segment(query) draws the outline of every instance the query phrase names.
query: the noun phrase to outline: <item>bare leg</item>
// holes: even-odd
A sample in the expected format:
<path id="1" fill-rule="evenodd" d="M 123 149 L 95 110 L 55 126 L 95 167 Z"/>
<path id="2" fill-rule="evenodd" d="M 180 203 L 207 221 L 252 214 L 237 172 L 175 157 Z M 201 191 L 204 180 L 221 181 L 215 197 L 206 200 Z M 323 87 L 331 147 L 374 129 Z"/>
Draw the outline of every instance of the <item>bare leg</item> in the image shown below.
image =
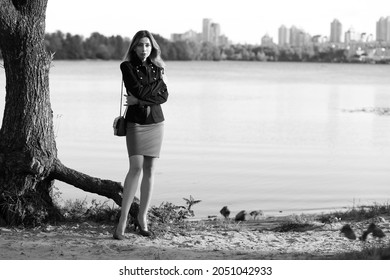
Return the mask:
<path id="1" fill-rule="evenodd" d="M 130 167 L 124 182 L 124 188 L 122 197 L 121 214 L 116 231 L 119 234 L 124 234 L 126 226 L 129 211 L 139 184 L 139 179 L 142 171 L 142 167 L 144 163 L 144 157 L 136 155 L 130 157 L 129 162 L 130 160 Z"/>
<path id="2" fill-rule="evenodd" d="M 154 183 L 154 174 L 155 166 L 157 159 L 152 157 L 145 156 L 143 166 L 143 176 L 141 184 L 140 207 L 139 209 L 138 220 L 143 230 L 148 230 L 147 225 L 147 213 L 150 205 L 152 194 Z"/>

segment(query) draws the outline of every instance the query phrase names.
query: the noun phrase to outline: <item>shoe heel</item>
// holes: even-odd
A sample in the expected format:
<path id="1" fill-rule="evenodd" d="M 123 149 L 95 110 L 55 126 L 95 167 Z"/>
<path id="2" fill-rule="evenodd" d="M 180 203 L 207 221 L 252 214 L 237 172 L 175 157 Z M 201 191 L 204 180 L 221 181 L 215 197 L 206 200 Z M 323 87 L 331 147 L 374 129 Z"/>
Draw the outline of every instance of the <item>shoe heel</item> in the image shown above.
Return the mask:
<path id="1" fill-rule="evenodd" d="M 143 230 L 137 218 L 134 222 L 134 230 L 136 230 L 138 226 L 139 232 L 139 234 L 146 237 L 149 237 L 153 235 L 154 234 L 150 231 Z"/>
<path id="2" fill-rule="evenodd" d="M 135 219 L 134 222 L 134 231 L 138 230 L 137 229 L 137 228 L 141 228 L 137 219 Z"/>

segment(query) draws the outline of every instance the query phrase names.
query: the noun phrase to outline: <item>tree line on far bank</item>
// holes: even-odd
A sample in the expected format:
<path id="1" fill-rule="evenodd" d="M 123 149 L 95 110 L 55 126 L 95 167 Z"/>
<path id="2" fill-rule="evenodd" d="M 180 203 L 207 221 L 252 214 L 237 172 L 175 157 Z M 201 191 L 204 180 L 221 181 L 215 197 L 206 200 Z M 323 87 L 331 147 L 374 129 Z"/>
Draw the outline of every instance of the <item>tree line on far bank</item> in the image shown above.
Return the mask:
<path id="1" fill-rule="evenodd" d="M 264 46 L 235 44 L 228 46 L 222 46 L 218 47 L 206 42 L 199 43 L 191 41 L 177 41 L 173 42 L 164 38 L 158 34 L 154 34 L 156 40 L 161 48 L 163 59 L 170 61 L 177 60 L 185 61 L 196 60 L 206 60 L 213 61 L 228 60 L 251 61 L 301 61 L 324 62 L 365 62 L 361 54 L 367 54 L 363 51 L 360 55 L 356 55 L 356 49 L 336 47 L 329 44 L 317 45 L 314 44 L 301 47 L 294 47 L 290 46 L 282 47 L 275 45 Z M 53 54 L 53 59 L 58 60 L 79 60 L 90 59 L 113 60 L 122 60 L 131 40 L 118 35 L 108 37 L 96 32 L 92 33 L 87 39 L 79 35 L 74 35 L 58 31 L 54 33 L 47 33 L 45 36 L 45 45 L 48 52 Z M 378 47 L 374 45 L 364 45 L 362 48 L 366 50 Z M 390 48 L 387 44 L 385 52 L 390 52 Z M 388 58 L 380 62 L 390 63 Z"/>

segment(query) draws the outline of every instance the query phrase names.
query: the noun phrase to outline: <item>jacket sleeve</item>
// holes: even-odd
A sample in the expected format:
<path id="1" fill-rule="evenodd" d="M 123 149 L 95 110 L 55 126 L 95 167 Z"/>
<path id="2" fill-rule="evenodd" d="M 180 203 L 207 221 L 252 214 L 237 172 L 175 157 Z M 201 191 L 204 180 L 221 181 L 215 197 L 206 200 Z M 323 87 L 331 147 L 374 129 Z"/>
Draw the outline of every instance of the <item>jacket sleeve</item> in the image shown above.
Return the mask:
<path id="1" fill-rule="evenodd" d="M 134 96 L 139 99 L 139 105 L 144 106 L 156 105 L 161 104 L 166 102 L 168 98 L 168 94 L 167 87 L 164 81 L 161 79 L 151 83 L 152 84 L 143 85 L 139 82 L 137 78 L 127 63 L 122 63 L 120 66 L 121 72 L 122 70 L 123 79 L 126 89 Z"/>

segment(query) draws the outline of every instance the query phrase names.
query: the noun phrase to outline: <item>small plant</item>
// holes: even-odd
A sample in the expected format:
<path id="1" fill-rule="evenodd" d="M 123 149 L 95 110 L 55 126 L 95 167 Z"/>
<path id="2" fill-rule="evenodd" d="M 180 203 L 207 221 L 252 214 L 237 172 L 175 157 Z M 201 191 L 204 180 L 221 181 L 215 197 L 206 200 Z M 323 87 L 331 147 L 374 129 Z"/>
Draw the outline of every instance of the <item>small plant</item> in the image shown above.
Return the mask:
<path id="1" fill-rule="evenodd" d="M 348 210 L 344 211 L 338 211 L 328 214 L 324 214 L 319 217 L 319 221 L 325 223 L 329 223 L 337 217 L 339 220 L 348 221 L 360 221 L 370 219 L 377 217 L 381 215 L 390 215 L 390 205 L 388 204 L 380 205 L 376 204 L 369 206 L 355 206 Z"/>
<path id="2" fill-rule="evenodd" d="M 86 217 L 88 220 L 92 220 L 96 222 L 107 221 L 112 221 L 118 216 L 120 209 L 113 204 L 110 208 L 108 205 L 108 201 L 100 202 L 94 199 L 91 202 L 91 206 L 87 209 L 86 213 Z"/>
<path id="3" fill-rule="evenodd" d="M 164 202 L 158 207 L 154 206 L 150 208 L 149 214 L 150 221 L 165 224 L 175 224 L 180 223 L 184 220 L 195 215 L 193 210 L 190 208 L 194 205 L 202 201 L 200 200 L 195 200 L 191 195 L 189 199 L 183 198 L 186 202 L 186 206 L 177 206 L 172 203 L 168 202 Z"/>
<path id="4" fill-rule="evenodd" d="M 291 221 L 299 224 L 305 224 L 312 223 L 314 220 L 315 219 L 313 215 L 301 214 L 299 215 L 295 214 L 294 214 L 289 217 L 289 218 Z"/>
<path id="5" fill-rule="evenodd" d="M 182 198 L 186 201 L 187 209 L 192 216 L 194 216 L 194 213 L 192 209 L 191 211 L 191 207 L 196 204 L 201 202 L 201 200 L 195 200 L 192 196 L 191 194 L 189 199 L 185 198 Z"/>
<path id="6" fill-rule="evenodd" d="M 82 200 L 76 199 L 75 201 L 67 200 L 64 205 L 65 206 L 60 206 L 60 210 L 65 219 L 73 221 L 84 221 L 88 220 L 98 222 L 105 221 L 109 221 L 107 222 L 113 221 L 118 214 L 119 208 L 114 206 L 110 207 L 107 205 L 108 201 L 103 202 L 99 202 L 96 200 L 94 198 L 89 206 L 86 199 Z"/>
<path id="7" fill-rule="evenodd" d="M 153 206 L 149 211 L 149 217 L 151 221 L 151 222 L 155 222 L 165 224 L 173 224 L 182 222 L 183 220 L 188 218 L 192 214 L 183 206 L 177 206 L 172 203 L 168 202 L 163 202 L 159 207 Z"/>
<path id="8" fill-rule="evenodd" d="M 154 206 L 150 209 L 148 214 L 149 220 L 152 225 L 154 232 L 158 232 L 162 233 L 170 231 L 179 234 L 187 234 L 188 230 L 187 229 L 191 226 L 189 222 L 184 222 L 189 218 L 194 216 L 194 211 L 190 208 L 195 204 L 200 203 L 200 200 L 195 200 L 191 195 L 189 199 L 185 199 L 187 206 L 178 206 L 172 203 L 168 202 L 164 202 L 159 205 L 161 206 Z"/>
<path id="9" fill-rule="evenodd" d="M 60 210 L 65 219 L 77 221 L 79 221 L 84 217 L 87 210 L 87 203 L 86 199 L 83 200 L 77 199 L 73 201 L 71 200 L 66 200 L 63 206 L 60 206 Z"/>

